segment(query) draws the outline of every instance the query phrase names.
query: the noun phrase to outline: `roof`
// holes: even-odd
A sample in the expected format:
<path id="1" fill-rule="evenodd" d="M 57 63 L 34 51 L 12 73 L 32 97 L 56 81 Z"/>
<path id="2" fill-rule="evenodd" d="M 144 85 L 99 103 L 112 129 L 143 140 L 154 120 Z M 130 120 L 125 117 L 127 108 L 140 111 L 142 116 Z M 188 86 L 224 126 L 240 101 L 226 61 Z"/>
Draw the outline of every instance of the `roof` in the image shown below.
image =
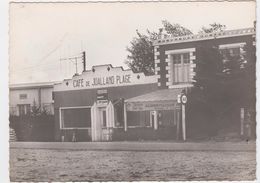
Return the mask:
<path id="1" fill-rule="evenodd" d="M 29 83 L 24 83 L 14 84 L 10 84 L 9 87 L 11 89 L 27 89 L 42 88 L 53 88 L 54 84 L 58 82 L 56 81 L 52 81 L 54 82 L 45 82 Z"/>
<path id="2" fill-rule="evenodd" d="M 184 88 L 177 88 L 173 89 L 165 89 L 159 90 L 149 93 L 135 97 L 126 100 L 124 101 L 130 103 L 133 102 L 140 102 L 163 101 L 177 100 L 177 95 L 180 94 L 183 89 Z"/>
<path id="3" fill-rule="evenodd" d="M 160 38 L 154 41 L 153 44 L 154 46 L 159 45 L 170 44 L 186 42 L 196 41 L 213 39 L 218 38 L 232 37 L 248 35 L 252 35 L 256 34 L 256 32 L 254 28 L 246 28 L 242 29 L 239 29 L 222 31 L 218 32 L 209 33 L 205 33 L 193 35 L 188 35 L 176 37 L 167 34 Z"/>

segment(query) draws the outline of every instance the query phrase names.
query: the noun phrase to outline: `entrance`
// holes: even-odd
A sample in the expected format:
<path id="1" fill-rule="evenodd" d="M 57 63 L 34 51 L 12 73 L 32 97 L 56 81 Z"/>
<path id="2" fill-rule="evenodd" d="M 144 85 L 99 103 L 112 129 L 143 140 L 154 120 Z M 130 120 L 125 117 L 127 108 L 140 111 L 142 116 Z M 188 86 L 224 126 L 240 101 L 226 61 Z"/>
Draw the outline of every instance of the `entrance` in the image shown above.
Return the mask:
<path id="1" fill-rule="evenodd" d="M 150 111 L 150 123 L 152 127 L 156 130 L 158 129 L 158 115 L 157 117 L 158 113 L 157 111 Z"/>
<path id="2" fill-rule="evenodd" d="M 92 129 L 91 127 L 92 135 L 92 141 L 108 141 L 112 140 L 112 132 L 114 121 L 114 110 L 113 105 L 110 101 L 108 105 L 97 105 L 96 103 L 92 106 L 91 110 L 92 116 Z"/>

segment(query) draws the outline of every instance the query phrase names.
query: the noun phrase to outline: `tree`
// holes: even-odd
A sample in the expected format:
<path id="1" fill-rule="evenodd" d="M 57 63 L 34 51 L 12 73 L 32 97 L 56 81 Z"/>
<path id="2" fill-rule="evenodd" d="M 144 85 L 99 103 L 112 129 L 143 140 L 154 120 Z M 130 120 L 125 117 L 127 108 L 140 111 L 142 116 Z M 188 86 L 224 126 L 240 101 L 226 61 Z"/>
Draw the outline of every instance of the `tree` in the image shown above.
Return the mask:
<path id="1" fill-rule="evenodd" d="M 131 54 L 127 56 L 127 60 L 125 63 L 135 72 L 144 72 L 144 74 L 149 75 L 153 74 L 154 72 L 154 53 L 152 44 L 153 40 L 153 37 L 151 37 L 156 35 L 148 32 L 148 36 L 140 33 L 139 33 L 137 29 L 136 34 L 137 32 L 137 37 L 133 38 L 133 40 L 131 42 L 131 46 L 129 47 L 127 47 L 127 51 Z"/>
<path id="2" fill-rule="evenodd" d="M 128 66 L 130 68 L 135 72 L 143 72 L 147 75 L 153 75 L 154 73 L 154 56 L 153 41 L 166 35 L 174 36 L 175 37 L 189 35 L 193 34 L 190 30 L 176 23 L 170 23 L 170 22 L 166 20 L 162 20 L 162 27 L 157 31 L 151 31 L 147 30 L 146 34 L 142 34 L 137 30 L 136 29 L 137 36 L 133 38 L 133 39 L 130 43 L 130 45 L 126 49 L 129 53 L 125 62 Z M 221 31 L 225 30 L 226 26 L 218 23 L 213 23 L 206 27 L 202 27 L 202 29 L 199 33 L 208 33 Z"/>
<path id="3" fill-rule="evenodd" d="M 207 33 L 220 32 L 225 30 L 226 28 L 226 26 L 222 24 L 218 23 L 214 22 L 216 23 L 209 24 L 209 27 L 207 27 L 203 26 L 199 32 L 200 33 Z"/>
<path id="4" fill-rule="evenodd" d="M 217 119 L 220 104 L 221 106 L 222 96 L 222 89 L 221 76 L 223 69 L 222 55 L 220 53 L 217 47 L 213 44 L 210 46 L 201 46 L 196 49 L 196 64 L 194 80 L 194 86 L 188 94 L 189 101 L 187 105 L 187 120 L 190 125 L 196 125 L 197 129 L 200 127 L 201 131 L 194 134 L 200 134 L 205 133 L 205 135 L 213 135 L 216 130 L 216 124 L 215 120 Z M 194 129 L 191 126 L 190 129 Z"/>
<path id="5" fill-rule="evenodd" d="M 193 34 L 190 30 L 176 23 L 171 24 L 169 21 L 165 20 L 163 20 L 162 23 L 165 30 L 167 34 L 175 37 L 189 35 Z"/>
<path id="6" fill-rule="evenodd" d="M 188 113 L 187 120 L 192 121 L 193 125 L 200 126 L 208 126 L 208 129 L 204 132 L 210 132 L 209 136 L 216 134 L 218 130 L 224 126 L 231 125 L 239 122 L 239 111 L 241 107 L 255 109 L 255 64 L 256 60 L 255 55 L 255 46 L 246 45 L 244 48 L 245 52 L 240 52 L 237 54 L 228 50 L 219 51 L 217 47 L 213 44 L 210 46 L 197 48 L 197 55 L 195 72 L 196 72 L 194 87 L 189 94 Z M 203 116 L 203 119 L 200 117 Z"/>
<path id="7" fill-rule="evenodd" d="M 160 28 L 158 32 L 151 31 L 147 30 L 147 35 L 143 34 L 142 34 L 137 30 L 136 29 L 137 37 L 134 37 L 132 41 L 130 42 L 130 46 L 125 49 L 130 53 L 127 57 L 127 60 L 124 62 L 135 72 L 143 72 L 147 75 L 151 75 L 154 74 L 154 56 L 153 41 L 157 39 L 163 34 L 163 30 L 165 30 L 167 35 L 168 34 L 175 36 L 180 36 L 189 35 L 193 33 L 188 29 L 178 24 L 172 24 L 167 21 L 168 20 L 162 20 L 163 28 Z"/>
<path id="8" fill-rule="evenodd" d="M 41 114 L 41 107 L 37 105 L 35 99 L 33 102 L 33 105 L 31 109 L 31 113 L 29 113 L 33 116 L 37 116 Z"/>

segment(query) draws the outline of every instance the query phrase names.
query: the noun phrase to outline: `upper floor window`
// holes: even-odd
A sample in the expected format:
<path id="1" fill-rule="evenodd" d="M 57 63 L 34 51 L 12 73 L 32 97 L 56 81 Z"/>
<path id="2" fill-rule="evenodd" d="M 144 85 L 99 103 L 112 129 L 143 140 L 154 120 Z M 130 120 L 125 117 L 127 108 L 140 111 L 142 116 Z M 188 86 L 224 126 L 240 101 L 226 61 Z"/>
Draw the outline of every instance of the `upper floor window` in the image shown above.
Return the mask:
<path id="1" fill-rule="evenodd" d="M 183 49 L 179 49 L 169 50 L 165 51 L 165 55 L 167 56 L 166 61 L 167 64 L 166 69 L 169 73 L 166 73 L 166 79 L 169 81 L 166 81 L 166 85 L 170 88 L 184 86 L 181 84 L 187 85 L 191 85 L 193 81 L 193 78 L 195 74 L 194 72 L 194 68 L 196 65 L 194 62 L 196 58 L 195 51 L 197 50 L 194 48 L 185 48 Z"/>
<path id="2" fill-rule="evenodd" d="M 190 82 L 190 54 L 189 52 L 187 53 L 180 53 L 172 54 L 172 58 L 171 71 L 172 75 L 171 80 L 172 78 L 172 84 L 177 83 L 183 83 Z"/>
<path id="3" fill-rule="evenodd" d="M 19 97 L 21 99 L 27 99 L 27 94 L 20 94 Z"/>
<path id="4" fill-rule="evenodd" d="M 238 48 L 228 48 L 220 49 L 220 53 L 225 57 L 232 56 L 239 56 L 240 54 L 240 47 L 236 47 Z"/>
<path id="5" fill-rule="evenodd" d="M 220 52 L 223 56 L 227 58 L 227 57 L 232 56 L 240 56 L 243 52 L 243 48 L 246 43 L 235 43 L 233 44 L 227 44 L 221 45 L 219 46 Z"/>

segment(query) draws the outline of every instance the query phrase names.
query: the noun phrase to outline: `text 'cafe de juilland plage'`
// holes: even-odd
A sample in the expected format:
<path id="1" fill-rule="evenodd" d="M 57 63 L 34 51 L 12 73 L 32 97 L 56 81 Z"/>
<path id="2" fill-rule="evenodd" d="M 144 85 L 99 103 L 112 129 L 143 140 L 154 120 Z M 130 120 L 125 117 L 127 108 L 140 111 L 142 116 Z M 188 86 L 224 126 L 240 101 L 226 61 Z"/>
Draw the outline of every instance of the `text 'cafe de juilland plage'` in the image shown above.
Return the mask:
<path id="1" fill-rule="evenodd" d="M 78 141 L 99 141 L 122 140 L 157 139 L 186 139 L 185 112 L 185 103 L 187 99 L 182 93 L 192 87 L 193 78 L 195 74 L 194 69 L 196 66 L 196 48 L 202 45 L 218 45 L 220 49 L 228 50 L 238 54 L 244 51 L 243 49 L 246 45 L 250 47 L 255 47 L 255 31 L 253 28 L 225 31 L 215 34 L 194 35 L 175 38 L 167 38 L 159 39 L 154 42 L 155 75 L 147 76 L 142 73 L 135 73 L 131 70 L 125 70 L 121 67 L 114 67 L 110 64 L 106 65 L 93 66 L 91 70 L 84 71 L 81 75 L 75 75 L 73 78 L 54 85 L 54 103 L 55 125 L 55 140 L 60 141 L 70 141 L 75 135 Z M 181 101 L 177 101 L 178 96 L 184 96 Z"/>

